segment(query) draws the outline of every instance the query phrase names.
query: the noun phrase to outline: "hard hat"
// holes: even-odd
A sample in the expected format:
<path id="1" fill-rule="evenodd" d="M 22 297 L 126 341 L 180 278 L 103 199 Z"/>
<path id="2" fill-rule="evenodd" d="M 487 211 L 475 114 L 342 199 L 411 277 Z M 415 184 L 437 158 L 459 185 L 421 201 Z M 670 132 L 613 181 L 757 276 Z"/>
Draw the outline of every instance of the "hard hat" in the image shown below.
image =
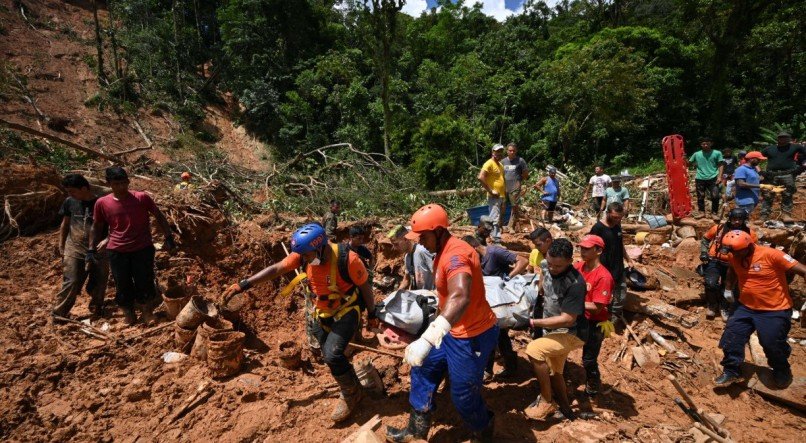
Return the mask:
<path id="1" fill-rule="evenodd" d="M 191 178 L 191 174 L 188 172 L 183 172 L 181 175 L 181 179 L 184 180 L 189 180 Z"/>
<path id="2" fill-rule="evenodd" d="M 746 232 L 739 230 L 733 230 L 724 235 L 721 243 L 723 247 L 729 248 L 732 251 L 739 251 L 745 249 L 751 245 L 753 241 L 750 235 Z"/>
<path id="3" fill-rule="evenodd" d="M 303 226 L 293 233 L 291 243 L 291 251 L 301 254 L 309 252 L 321 250 L 328 243 L 326 234 L 324 228 L 320 225 L 316 223 L 310 223 Z"/>
<path id="4" fill-rule="evenodd" d="M 447 229 L 449 225 L 448 215 L 445 209 L 439 204 L 432 203 L 419 208 L 412 216 L 410 221 L 411 231 L 405 237 L 413 240 L 417 240 L 421 232 L 434 230 L 441 227 Z"/>
<path id="5" fill-rule="evenodd" d="M 735 208 L 730 211 L 730 212 L 728 216 L 728 219 L 732 219 L 737 218 L 742 220 L 745 221 L 748 219 L 748 214 L 746 210 L 741 208 Z"/>

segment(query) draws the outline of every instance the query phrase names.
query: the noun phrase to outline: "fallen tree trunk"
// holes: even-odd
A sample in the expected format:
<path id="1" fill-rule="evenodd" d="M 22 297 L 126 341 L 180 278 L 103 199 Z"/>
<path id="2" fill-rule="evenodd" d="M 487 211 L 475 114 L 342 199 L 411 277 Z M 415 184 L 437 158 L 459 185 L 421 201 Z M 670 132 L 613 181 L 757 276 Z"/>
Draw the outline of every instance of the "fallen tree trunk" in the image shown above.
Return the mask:
<path id="1" fill-rule="evenodd" d="M 439 197 L 449 196 L 453 195 L 458 196 L 465 196 L 483 192 L 483 188 L 466 188 L 464 189 L 457 189 L 436 191 L 432 191 L 428 193 L 430 196 Z"/>
<path id="2" fill-rule="evenodd" d="M 638 293 L 628 290 L 625 300 L 624 309 L 631 312 L 643 314 L 673 321 L 678 324 L 687 328 L 695 326 L 698 322 L 698 316 L 687 311 L 668 304 L 659 300 L 643 297 Z"/>
<path id="3" fill-rule="evenodd" d="M 42 137 L 80 151 L 91 155 L 105 159 L 116 164 L 124 164 L 124 162 L 118 157 L 95 150 L 61 138 L 57 136 L 45 133 L 29 127 L 8 121 L 4 119 L 0 119 L 0 124 L 1 124 L 11 129 L 27 133 L 35 136 Z"/>

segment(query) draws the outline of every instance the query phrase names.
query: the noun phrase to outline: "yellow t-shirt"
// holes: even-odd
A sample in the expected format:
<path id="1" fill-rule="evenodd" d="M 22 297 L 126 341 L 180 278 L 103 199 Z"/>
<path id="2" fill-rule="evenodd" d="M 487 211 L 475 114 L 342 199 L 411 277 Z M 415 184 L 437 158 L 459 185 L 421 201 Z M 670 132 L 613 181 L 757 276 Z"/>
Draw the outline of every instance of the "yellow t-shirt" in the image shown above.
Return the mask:
<path id="1" fill-rule="evenodd" d="M 544 258 L 538 249 L 533 249 L 529 256 L 529 265 L 533 267 L 537 271 L 539 271 L 541 262 Z"/>
<path id="2" fill-rule="evenodd" d="M 483 164 L 482 171 L 486 172 L 485 182 L 491 189 L 497 191 L 501 198 L 505 197 L 506 193 L 506 188 L 504 176 L 504 169 L 502 164 L 491 158 Z"/>

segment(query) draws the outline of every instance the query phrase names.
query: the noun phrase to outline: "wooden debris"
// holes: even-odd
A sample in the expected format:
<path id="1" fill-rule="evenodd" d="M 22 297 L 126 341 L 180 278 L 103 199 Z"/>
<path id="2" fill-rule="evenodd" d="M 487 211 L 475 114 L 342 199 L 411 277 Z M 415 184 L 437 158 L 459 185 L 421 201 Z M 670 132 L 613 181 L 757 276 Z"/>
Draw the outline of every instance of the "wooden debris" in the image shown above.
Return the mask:
<path id="1" fill-rule="evenodd" d="M 210 382 L 208 381 L 204 381 L 199 384 L 197 389 L 173 415 L 170 418 L 167 423 L 170 424 L 185 415 L 212 395 L 212 389 L 209 388 Z"/>
<path id="2" fill-rule="evenodd" d="M 353 343 L 349 343 L 349 346 L 359 350 L 361 350 L 378 353 L 379 354 L 386 355 L 402 359 L 404 358 L 402 355 L 392 352 L 374 348 L 366 346 Z"/>
<path id="3" fill-rule="evenodd" d="M 123 164 L 124 162 L 119 158 L 113 155 L 107 154 L 61 138 L 57 136 L 42 132 L 35 129 L 0 118 L 0 124 L 1 124 L 11 129 L 27 133 L 35 136 L 42 137 L 94 156 L 102 158 L 116 164 Z"/>
<path id="4" fill-rule="evenodd" d="M 378 428 L 381 424 L 380 416 L 376 414 L 360 427 L 355 431 L 345 438 L 341 443 L 351 443 L 355 442 L 357 443 L 359 436 L 366 435 L 367 432 L 373 436 L 375 440 L 367 436 L 364 438 L 370 438 L 361 441 L 370 442 L 379 441 L 374 435 L 373 431 Z"/>
<path id="5" fill-rule="evenodd" d="M 673 321 L 687 328 L 691 328 L 697 324 L 699 320 L 697 315 L 659 300 L 647 298 L 633 291 L 628 290 L 625 302 L 624 309 L 631 312 L 643 314 Z"/>
<path id="6" fill-rule="evenodd" d="M 769 368 L 764 368 L 748 383 L 748 387 L 760 395 L 770 400 L 779 402 L 797 409 L 802 412 L 806 412 L 806 377 L 794 377 L 792 382 L 787 388 L 781 389 L 776 388 L 772 376 L 772 372 Z"/>

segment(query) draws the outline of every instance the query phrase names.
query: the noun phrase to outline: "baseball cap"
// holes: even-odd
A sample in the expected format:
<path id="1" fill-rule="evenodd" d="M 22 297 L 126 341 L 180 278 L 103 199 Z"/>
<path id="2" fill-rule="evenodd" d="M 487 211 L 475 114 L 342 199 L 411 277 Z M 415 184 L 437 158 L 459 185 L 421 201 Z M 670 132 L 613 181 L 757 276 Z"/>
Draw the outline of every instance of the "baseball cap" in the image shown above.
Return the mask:
<path id="1" fill-rule="evenodd" d="M 791 134 L 785 131 L 782 131 L 777 134 L 777 138 L 778 138 L 784 137 L 791 138 Z"/>
<path id="2" fill-rule="evenodd" d="M 394 239 L 402 237 L 408 232 L 404 225 L 396 225 L 388 232 L 386 236 L 390 239 Z"/>
<path id="3" fill-rule="evenodd" d="M 577 245 L 584 248 L 591 248 L 595 246 L 598 246 L 603 249 L 605 245 L 603 240 L 600 236 L 589 234 L 590 235 L 585 235 L 582 239 Z"/>
<path id="4" fill-rule="evenodd" d="M 745 155 L 745 159 L 753 159 L 766 160 L 767 158 L 760 153 L 762 152 L 756 151 L 750 151 Z"/>
<path id="5" fill-rule="evenodd" d="M 552 166 L 548 166 L 550 167 L 547 167 L 547 172 L 550 173 L 556 173 L 557 171 L 556 167 Z"/>
<path id="6" fill-rule="evenodd" d="M 504 150 L 504 146 L 501 144 L 495 144 L 494 146 L 493 144 L 492 151 L 494 152 L 500 150 Z"/>

